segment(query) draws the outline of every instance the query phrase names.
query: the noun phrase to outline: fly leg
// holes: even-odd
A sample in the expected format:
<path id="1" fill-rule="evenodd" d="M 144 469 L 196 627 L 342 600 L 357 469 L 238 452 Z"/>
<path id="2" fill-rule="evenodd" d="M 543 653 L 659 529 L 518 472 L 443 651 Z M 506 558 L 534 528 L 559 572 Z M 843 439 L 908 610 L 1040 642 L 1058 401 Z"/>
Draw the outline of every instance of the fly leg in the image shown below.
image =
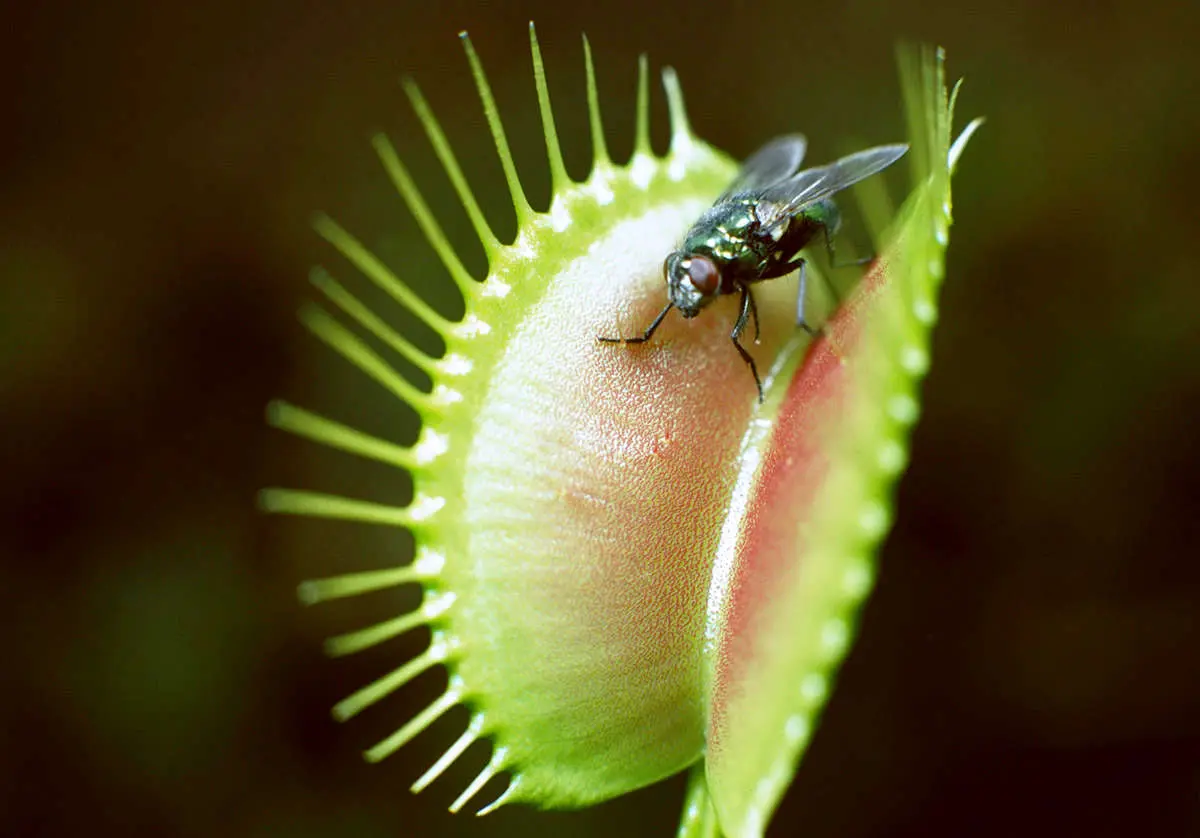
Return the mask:
<path id="1" fill-rule="evenodd" d="M 760 343 L 760 329 L 759 320 L 756 303 L 752 295 L 749 291 L 749 287 L 744 287 L 749 303 L 750 313 L 753 321 L 755 332 L 755 337 L 754 342 L 756 345 Z"/>
<path id="2" fill-rule="evenodd" d="M 798 292 L 796 321 L 798 326 L 812 337 L 815 338 L 818 334 L 806 320 L 805 316 L 806 290 L 807 281 L 806 268 L 806 259 L 799 258 L 791 265 L 798 266 L 800 271 Z"/>
<path id="3" fill-rule="evenodd" d="M 806 261 L 802 258 L 798 258 L 788 266 L 793 270 L 798 267 L 800 271 L 799 284 L 799 292 L 797 304 L 797 325 L 811 336 L 816 337 L 819 331 L 812 328 L 805 319 L 806 287 Z M 831 269 L 867 264 L 875 257 L 868 257 L 843 263 L 837 263 L 829 227 L 822 224 L 822 231 Z M 841 305 L 841 296 L 829 277 L 825 277 L 825 285 L 837 305 Z"/>
<path id="4" fill-rule="evenodd" d="M 641 336 L 632 338 L 620 338 L 598 337 L 599 341 L 607 343 L 640 344 L 649 341 L 652 336 L 672 307 L 672 303 L 668 303 L 659 313 Z"/>
<path id="5" fill-rule="evenodd" d="M 758 393 L 759 402 L 763 403 L 763 392 L 762 385 L 757 372 L 755 361 L 739 342 L 739 338 L 745 328 L 752 312 L 754 313 L 755 325 L 757 331 L 757 314 L 755 304 L 750 289 L 743 284 L 740 312 L 738 317 L 730 334 L 730 339 L 742 358 L 748 365 L 754 377 Z"/>

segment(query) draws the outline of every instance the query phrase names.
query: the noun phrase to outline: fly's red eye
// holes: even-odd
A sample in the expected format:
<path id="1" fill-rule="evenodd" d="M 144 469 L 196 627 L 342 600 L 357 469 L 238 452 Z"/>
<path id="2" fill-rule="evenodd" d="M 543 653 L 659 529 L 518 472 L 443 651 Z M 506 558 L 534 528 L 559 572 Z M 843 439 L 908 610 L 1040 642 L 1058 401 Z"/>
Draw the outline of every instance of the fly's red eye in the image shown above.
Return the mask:
<path id="1" fill-rule="evenodd" d="M 692 257 L 687 267 L 687 273 L 694 288 L 700 293 L 706 296 L 714 295 L 718 289 L 720 278 L 716 266 L 710 258 L 702 257 Z"/>

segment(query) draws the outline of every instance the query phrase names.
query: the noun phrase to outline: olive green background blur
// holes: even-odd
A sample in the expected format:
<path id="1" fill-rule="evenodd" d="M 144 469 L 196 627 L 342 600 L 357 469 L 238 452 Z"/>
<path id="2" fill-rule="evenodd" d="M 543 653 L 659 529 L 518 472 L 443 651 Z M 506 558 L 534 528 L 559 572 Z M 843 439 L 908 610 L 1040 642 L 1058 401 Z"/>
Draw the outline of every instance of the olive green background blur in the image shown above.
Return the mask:
<path id="1" fill-rule="evenodd" d="M 253 493 L 264 484 L 294 485 L 404 501 L 408 480 L 264 428 L 267 399 L 280 395 L 399 440 L 412 439 L 413 416 L 302 332 L 293 317 L 317 261 L 351 282 L 353 273 L 307 226 L 311 211 L 325 209 L 373 245 L 452 317 L 462 312 L 366 142 L 372 130 L 388 131 L 478 273 L 484 263 L 396 81 L 412 73 L 427 92 L 503 236 L 514 227 L 456 33 L 467 27 L 489 71 L 535 206 L 548 194 L 525 26 L 537 20 L 571 172 L 582 177 L 588 161 L 580 32 L 593 40 L 610 143 L 618 160 L 629 152 L 637 53 L 679 69 L 697 133 L 740 158 L 779 132 L 807 132 L 813 161 L 904 135 L 893 47 L 900 37 L 944 44 L 951 77 L 966 76 L 959 118 L 989 117 L 960 165 L 948 273 L 924 411 L 875 593 L 829 709 L 770 835 L 1200 836 L 1200 442 L 1200 298 L 1194 249 L 1200 173 L 1200 6 L 1178 3 L 777 2 L 559 4 L 219 2 L 201 4 L 43 2 L 6 8 L 1 56 L 6 129 L 0 135 L 0 372 L 5 648 L 0 707 L 0 832 L 6 835 L 671 836 L 682 798 L 680 777 L 586 812 L 545 814 L 513 807 L 482 820 L 443 811 L 486 757 L 481 749 L 418 798 L 405 790 L 464 723 L 454 714 L 380 767 L 357 757 L 442 686 L 434 674 L 346 726 L 330 721 L 328 706 L 425 642 L 418 633 L 356 660 L 324 659 L 320 638 L 412 604 L 412 591 L 304 610 L 293 599 L 298 579 L 392 563 L 412 548 L 403 532 L 258 515 Z M 850 209 L 845 237 L 861 250 L 867 240 Z M 655 143 L 665 143 L 665 115 L 656 87 Z"/>

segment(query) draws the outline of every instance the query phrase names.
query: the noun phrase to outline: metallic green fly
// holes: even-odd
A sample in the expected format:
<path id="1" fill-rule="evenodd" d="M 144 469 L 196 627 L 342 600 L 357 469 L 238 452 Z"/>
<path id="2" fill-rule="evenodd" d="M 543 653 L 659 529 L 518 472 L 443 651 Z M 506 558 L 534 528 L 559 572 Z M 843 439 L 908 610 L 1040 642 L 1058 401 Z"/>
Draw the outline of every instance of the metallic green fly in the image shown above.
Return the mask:
<path id="1" fill-rule="evenodd" d="M 831 195 L 889 167 L 909 150 L 906 144 L 883 145 L 852 154 L 827 165 L 798 171 L 806 149 L 806 139 L 799 134 L 782 136 L 767 143 L 745 162 L 731 185 L 688 231 L 680 248 L 671 253 L 663 263 L 669 301 L 641 336 L 632 338 L 598 338 L 605 343 L 641 344 L 648 341 L 673 306 L 686 318 L 694 317 L 720 295 L 741 293 L 740 312 L 729 338 L 753 374 L 761 403 L 763 393 L 755 362 L 738 340 L 751 317 L 758 340 L 758 317 L 751 285 L 800 271 L 797 324 L 811 334 L 815 333 L 804 317 L 806 281 L 805 259 L 797 254 L 819 233 L 823 234 L 825 247 L 833 260 L 832 237 L 840 227 L 840 214 Z"/>

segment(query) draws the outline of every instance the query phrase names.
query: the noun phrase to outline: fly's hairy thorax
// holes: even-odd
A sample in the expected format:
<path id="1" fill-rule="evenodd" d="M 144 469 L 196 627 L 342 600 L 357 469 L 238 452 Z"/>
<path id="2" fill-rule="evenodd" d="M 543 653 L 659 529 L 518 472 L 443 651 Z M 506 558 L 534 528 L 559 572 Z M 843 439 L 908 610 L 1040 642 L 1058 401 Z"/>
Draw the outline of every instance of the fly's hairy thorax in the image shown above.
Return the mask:
<path id="1" fill-rule="evenodd" d="M 824 228 L 828 228 L 831 236 L 838 226 L 839 214 L 833 202 L 827 199 L 817 202 L 794 215 L 787 214 L 785 206 L 748 197 L 720 203 L 706 211 L 689 231 L 683 244 L 682 251 L 710 256 L 721 267 L 721 293 L 732 293 L 741 285 L 777 277 L 788 271 L 783 267 Z"/>
<path id="2" fill-rule="evenodd" d="M 707 210 L 687 233 L 682 250 L 691 253 L 702 253 L 722 262 L 733 263 L 743 257 L 747 248 L 751 243 L 756 230 L 760 226 L 753 201 L 721 203 Z"/>
<path id="3" fill-rule="evenodd" d="M 683 251 L 710 256 L 719 265 L 722 280 L 720 293 L 732 293 L 741 284 L 756 281 L 772 260 L 771 255 L 778 242 L 762 224 L 758 214 L 757 201 L 749 199 L 720 203 L 706 211 L 687 234 L 683 246 Z"/>

